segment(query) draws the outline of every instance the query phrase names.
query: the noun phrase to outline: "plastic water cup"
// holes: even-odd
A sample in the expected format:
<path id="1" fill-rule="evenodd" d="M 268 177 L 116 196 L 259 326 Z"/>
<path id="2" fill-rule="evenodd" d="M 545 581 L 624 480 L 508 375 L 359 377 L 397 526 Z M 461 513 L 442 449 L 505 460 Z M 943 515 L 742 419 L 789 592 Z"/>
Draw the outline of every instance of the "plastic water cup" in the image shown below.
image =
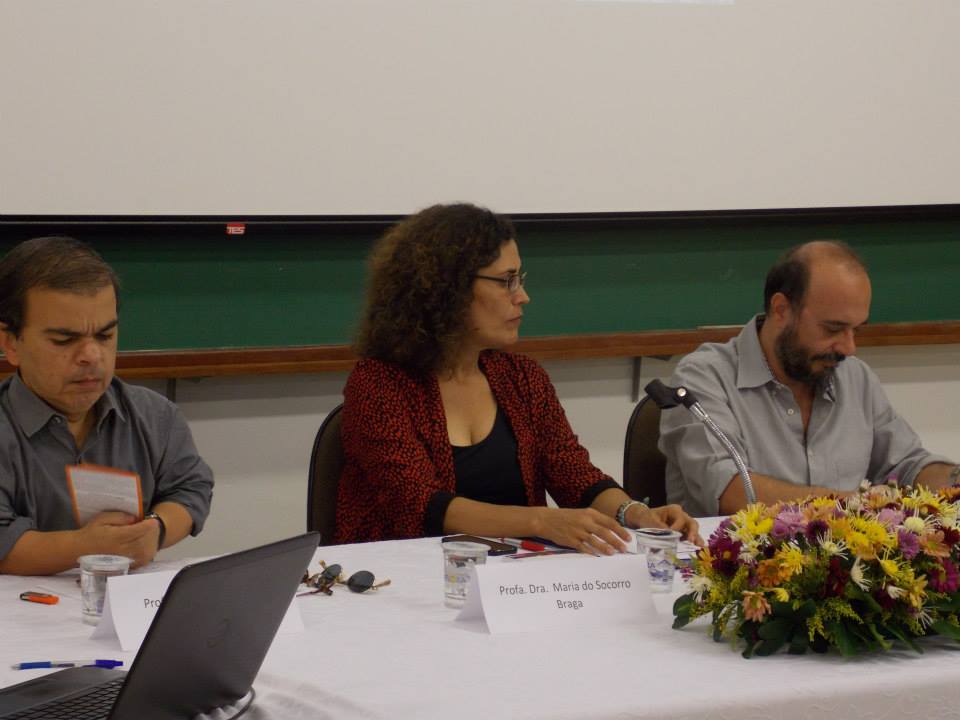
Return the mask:
<path id="1" fill-rule="evenodd" d="M 672 588 L 675 572 L 677 567 L 676 563 L 678 544 L 682 534 L 678 531 L 656 528 L 642 528 L 635 531 L 639 547 L 644 551 L 649 574 L 651 591 L 659 593 L 669 592 Z"/>
<path id="2" fill-rule="evenodd" d="M 81 572 L 80 578 L 81 584 L 82 618 L 85 623 L 94 625 L 98 624 L 102 615 L 108 577 L 127 574 L 132 562 L 130 558 L 116 555 L 85 555 L 78 559 Z"/>
<path id="3" fill-rule="evenodd" d="M 457 608 L 464 606 L 467 594 L 467 587 L 475 565 L 486 563 L 489 546 L 472 542 L 447 542 L 442 544 L 443 552 L 445 606 Z"/>

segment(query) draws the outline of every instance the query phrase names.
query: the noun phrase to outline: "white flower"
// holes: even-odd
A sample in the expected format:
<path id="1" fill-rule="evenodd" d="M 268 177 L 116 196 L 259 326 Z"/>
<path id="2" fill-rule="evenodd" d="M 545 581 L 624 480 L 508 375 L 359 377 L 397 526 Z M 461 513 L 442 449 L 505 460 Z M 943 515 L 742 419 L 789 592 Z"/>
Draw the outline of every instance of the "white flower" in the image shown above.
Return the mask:
<path id="1" fill-rule="evenodd" d="M 917 516 L 910 516 L 905 519 L 903 525 L 905 529 L 916 534 L 921 534 L 925 528 L 925 523 L 923 519 Z"/>
<path id="2" fill-rule="evenodd" d="M 887 585 L 885 589 L 890 597 L 895 600 L 900 598 L 907 593 L 904 589 L 894 585 Z"/>
<path id="3" fill-rule="evenodd" d="M 713 583 L 709 578 L 699 575 L 693 575 L 689 580 L 689 585 L 695 596 L 696 602 L 701 603 L 703 600 L 703 596 L 709 592 L 713 585 Z"/>
<path id="4" fill-rule="evenodd" d="M 824 534 L 819 537 L 820 546 L 824 553 L 829 557 L 835 556 L 846 557 L 847 546 L 844 540 L 840 539 L 836 540 L 833 537 L 832 531 L 828 529 Z"/>
<path id="5" fill-rule="evenodd" d="M 860 558 L 857 558 L 850 570 L 850 578 L 860 589 L 865 591 L 869 590 L 871 582 L 869 579 L 864 576 L 863 567 Z"/>
<path id="6" fill-rule="evenodd" d="M 760 541 L 756 538 L 752 538 L 749 540 L 742 543 L 740 552 L 738 558 L 741 563 L 749 564 L 754 562 L 760 554 Z"/>
<path id="7" fill-rule="evenodd" d="M 933 623 L 933 618 L 930 612 L 925 606 L 915 611 L 916 618 L 923 627 L 928 627 Z"/>

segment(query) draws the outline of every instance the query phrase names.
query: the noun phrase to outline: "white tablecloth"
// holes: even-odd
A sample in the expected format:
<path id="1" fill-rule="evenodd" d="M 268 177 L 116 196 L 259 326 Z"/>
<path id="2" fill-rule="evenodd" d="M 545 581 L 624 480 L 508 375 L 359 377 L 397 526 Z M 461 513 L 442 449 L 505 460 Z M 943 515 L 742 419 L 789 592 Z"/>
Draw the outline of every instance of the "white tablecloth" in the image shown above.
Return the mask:
<path id="1" fill-rule="evenodd" d="M 297 599 L 307 631 L 277 637 L 254 686 L 259 694 L 249 718 L 524 718 L 657 719 L 856 718 L 960 717 L 960 645 L 939 639 L 924 641 L 924 656 L 905 649 L 848 660 L 834 654 L 743 659 L 729 644 L 712 642 L 705 621 L 679 631 L 671 630 L 670 597 L 657 597 L 660 622 L 654 624 L 494 636 L 454 620 L 457 611 L 443 607 L 441 547 L 437 538 L 321 548 L 314 559 L 340 563 L 347 574 L 364 568 L 393 581 L 389 587 L 358 595 L 338 586 L 332 596 L 312 595 Z M 80 622 L 79 593 L 72 576 L 50 578 L 0 577 L 0 607 L 3 611 L 0 684 L 7 685 L 33 677 L 40 671 L 12 671 L 9 663 L 36 659 L 110 657 L 133 660 L 113 643 L 89 640 L 90 628 Z M 18 601 L 19 591 L 44 588 L 62 595 L 61 604 L 51 607 Z"/>

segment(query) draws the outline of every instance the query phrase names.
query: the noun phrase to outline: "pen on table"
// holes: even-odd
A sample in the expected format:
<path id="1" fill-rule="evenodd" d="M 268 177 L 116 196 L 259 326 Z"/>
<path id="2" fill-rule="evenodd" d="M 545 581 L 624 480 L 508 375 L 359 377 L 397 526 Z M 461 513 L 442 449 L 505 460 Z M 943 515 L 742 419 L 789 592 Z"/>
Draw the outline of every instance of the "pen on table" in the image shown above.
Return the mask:
<path id="1" fill-rule="evenodd" d="M 54 660 L 25 662 L 14 664 L 10 667 L 15 670 L 60 668 L 81 667 L 90 666 L 111 669 L 116 668 L 123 665 L 123 661 L 104 659 L 96 659 L 92 660 Z"/>
<path id="2" fill-rule="evenodd" d="M 546 545 L 531 540 L 514 538 L 500 538 L 500 541 L 508 545 L 529 551 L 540 552 L 548 549 Z"/>

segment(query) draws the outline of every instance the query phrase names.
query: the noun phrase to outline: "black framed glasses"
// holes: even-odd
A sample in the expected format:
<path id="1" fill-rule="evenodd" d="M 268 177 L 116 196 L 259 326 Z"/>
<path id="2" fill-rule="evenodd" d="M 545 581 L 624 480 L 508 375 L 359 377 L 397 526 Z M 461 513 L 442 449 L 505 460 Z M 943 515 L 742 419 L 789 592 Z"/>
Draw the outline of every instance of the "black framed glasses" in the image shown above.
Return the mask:
<path id="1" fill-rule="evenodd" d="M 328 566 L 325 562 L 321 561 L 322 571 L 311 575 L 306 571 L 300 583 L 306 585 L 314 589 L 296 594 L 300 596 L 322 593 L 328 595 L 332 595 L 333 586 L 337 584 L 345 584 L 350 591 L 360 593 L 386 586 L 392 582 L 388 579 L 377 582 L 373 573 L 366 570 L 357 571 L 347 579 L 343 580 L 342 567 L 338 564 L 332 564 Z"/>
<path id="2" fill-rule="evenodd" d="M 527 271 L 520 273 L 512 273 L 506 277 L 502 277 L 483 275 L 479 274 L 472 276 L 477 279 L 484 279 L 500 283 L 512 294 L 517 292 L 520 288 L 524 287 L 527 275 Z"/>

